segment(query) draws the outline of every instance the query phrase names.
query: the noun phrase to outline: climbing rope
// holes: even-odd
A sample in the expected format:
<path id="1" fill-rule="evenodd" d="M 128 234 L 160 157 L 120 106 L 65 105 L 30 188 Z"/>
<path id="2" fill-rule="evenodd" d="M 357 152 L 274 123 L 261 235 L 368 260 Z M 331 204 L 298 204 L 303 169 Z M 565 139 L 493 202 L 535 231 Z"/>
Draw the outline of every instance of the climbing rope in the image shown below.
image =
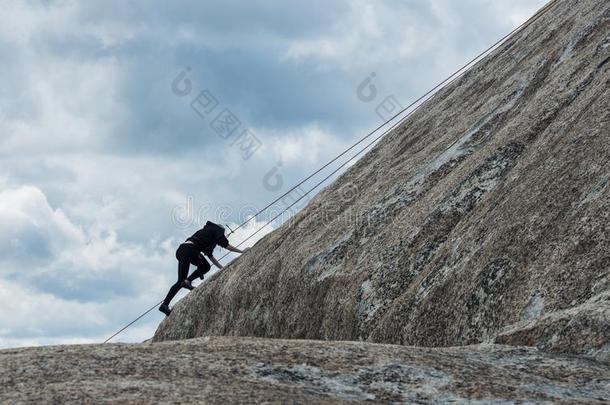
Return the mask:
<path id="1" fill-rule="evenodd" d="M 494 50 L 507 39 L 518 32 L 528 27 L 545 14 L 559 2 L 559 0 L 552 0 L 543 7 L 529 19 L 472 59 L 448 77 L 413 102 L 367 134 L 335 157 L 271 202 L 239 225 L 228 234 L 230 235 L 254 219 L 309 180 L 352 150 L 405 112 L 418 104 L 429 96 L 435 94 L 442 87 L 447 85 L 462 74 L 467 69 Z M 398 123 L 402 122 L 410 116 L 410 114 L 401 119 Z M 394 128 L 391 128 L 383 133 L 386 134 Z M 423 104 L 422 103 L 411 112 L 413 112 Z"/>
<path id="2" fill-rule="evenodd" d="M 291 204 L 235 246 L 239 247 L 252 238 L 325 182 L 372 146 L 379 140 L 399 126 L 415 112 L 433 98 L 441 88 L 449 85 L 459 79 L 466 70 L 496 49 L 509 38 L 517 33 L 526 29 L 556 6 L 562 0 L 552 0 L 543 7 L 527 20 L 469 61 L 463 66 L 423 95 L 370 132 L 311 174 L 243 222 L 234 229 L 230 229 L 229 235 L 241 228 L 281 200 L 306 182 L 311 179 L 362 143 L 371 137 L 380 130 L 408 111 L 408 113 L 385 130 L 338 167 L 308 190 Z M 160 301 L 140 315 L 104 341 L 104 344 L 108 342 L 159 306 L 164 301 Z M 219 260 L 223 259 L 231 253 L 227 251 Z"/>

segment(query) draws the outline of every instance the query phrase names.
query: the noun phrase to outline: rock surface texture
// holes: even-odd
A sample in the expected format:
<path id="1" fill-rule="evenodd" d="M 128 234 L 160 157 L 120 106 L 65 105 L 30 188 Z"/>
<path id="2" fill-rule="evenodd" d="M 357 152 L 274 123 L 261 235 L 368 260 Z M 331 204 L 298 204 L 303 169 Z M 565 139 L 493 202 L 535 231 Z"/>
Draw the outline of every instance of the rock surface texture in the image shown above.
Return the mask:
<path id="1" fill-rule="evenodd" d="M 331 342 L 218 337 L 171 342 L 124 345 L 119 344 L 46 347 L 0 351 L 0 403 L 207 403 L 352 403 L 356 402 L 385 403 L 461 402 L 478 400 L 483 402 L 526 401 L 584 403 L 605 403 L 610 383 L 610 369 L 594 361 L 540 352 L 533 348 L 492 345 L 479 345 L 455 348 L 424 348 L 354 342 Z"/>
<path id="2" fill-rule="evenodd" d="M 271 233 L 225 270 L 214 275 L 177 304 L 171 316 L 160 325 L 153 340 L 160 341 L 217 335 L 362 341 L 423 346 L 455 346 L 497 341 L 517 345 L 536 345 L 542 350 L 583 355 L 605 362 L 609 359 L 610 319 L 608 300 L 610 277 L 610 2 L 598 0 L 562 0 L 548 15 L 513 37 L 454 83 L 446 87 L 312 201 L 290 221 Z"/>

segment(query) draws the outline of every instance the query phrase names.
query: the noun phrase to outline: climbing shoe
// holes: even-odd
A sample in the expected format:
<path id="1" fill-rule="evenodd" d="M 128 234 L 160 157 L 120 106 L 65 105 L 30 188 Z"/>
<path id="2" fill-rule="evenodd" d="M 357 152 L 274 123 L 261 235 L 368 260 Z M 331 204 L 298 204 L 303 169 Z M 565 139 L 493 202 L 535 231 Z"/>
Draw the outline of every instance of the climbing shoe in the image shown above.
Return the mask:
<path id="1" fill-rule="evenodd" d="M 164 304 L 163 304 L 157 309 L 162 312 L 167 316 L 169 316 L 171 312 L 171 311 L 168 305 Z"/>
<path id="2" fill-rule="evenodd" d="M 191 290 L 193 290 L 195 288 L 189 280 L 184 280 L 186 281 L 183 281 L 181 286 L 184 288 Z"/>

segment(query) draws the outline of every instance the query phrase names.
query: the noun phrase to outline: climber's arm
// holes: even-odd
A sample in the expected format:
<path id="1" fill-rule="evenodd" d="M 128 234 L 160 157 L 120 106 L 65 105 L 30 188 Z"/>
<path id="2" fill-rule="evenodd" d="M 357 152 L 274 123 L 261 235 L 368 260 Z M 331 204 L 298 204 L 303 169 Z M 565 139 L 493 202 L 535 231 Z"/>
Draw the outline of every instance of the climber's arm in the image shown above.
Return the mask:
<path id="1" fill-rule="evenodd" d="M 220 269 L 222 269 L 224 268 L 216 259 L 213 255 L 210 255 L 209 258 L 212 263 L 217 267 Z"/>
<path id="2" fill-rule="evenodd" d="M 230 244 L 228 244 L 226 248 L 227 250 L 241 254 L 245 252 L 241 250 L 234 246 Z"/>

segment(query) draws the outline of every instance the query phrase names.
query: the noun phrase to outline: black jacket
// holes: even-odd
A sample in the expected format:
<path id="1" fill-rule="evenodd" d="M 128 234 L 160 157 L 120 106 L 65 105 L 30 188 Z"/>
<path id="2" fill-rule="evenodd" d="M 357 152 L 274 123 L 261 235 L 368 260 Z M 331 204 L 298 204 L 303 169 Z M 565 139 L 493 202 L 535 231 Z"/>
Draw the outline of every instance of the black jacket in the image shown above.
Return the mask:
<path id="1" fill-rule="evenodd" d="M 200 252 L 203 252 L 207 257 L 212 257 L 214 248 L 219 245 L 225 248 L 227 247 L 229 243 L 228 239 L 224 236 L 225 229 L 220 225 L 207 221 L 204 227 L 191 236 L 186 240 L 192 242 Z"/>

